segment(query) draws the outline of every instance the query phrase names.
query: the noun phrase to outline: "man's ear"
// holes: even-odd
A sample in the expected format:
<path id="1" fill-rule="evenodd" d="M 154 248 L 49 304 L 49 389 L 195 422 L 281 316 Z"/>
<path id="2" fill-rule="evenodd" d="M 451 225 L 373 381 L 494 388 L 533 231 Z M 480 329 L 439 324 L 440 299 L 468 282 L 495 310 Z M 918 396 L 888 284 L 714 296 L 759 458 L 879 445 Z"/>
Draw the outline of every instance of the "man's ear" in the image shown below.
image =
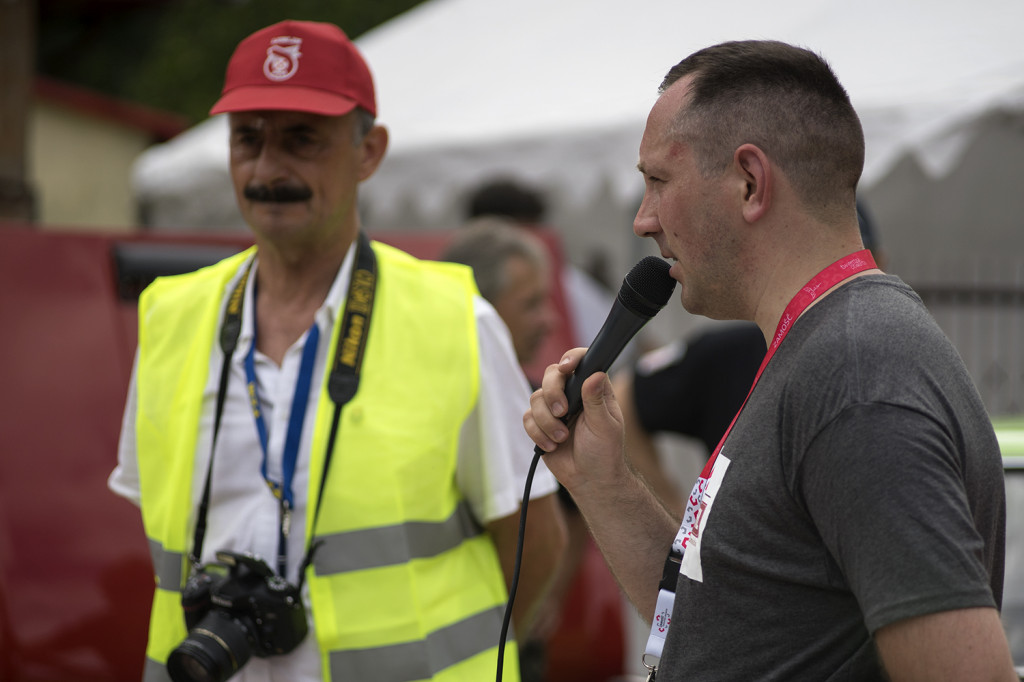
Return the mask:
<path id="1" fill-rule="evenodd" d="M 384 157 L 387 147 L 389 138 L 387 129 L 380 125 L 374 125 L 360 143 L 360 151 L 361 155 L 359 171 L 359 182 L 369 179 L 377 169 Z"/>
<path id="2" fill-rule="evenodd" d="M 773 167 L 769 158 L 759 147 L 748 143 L 737 148 L 734 154 L 734 166 L 742 184 L 741 189 L 742 210 L 744 218 L 749 224 L 762 218 L 770 208 L 773 191 Z"/>

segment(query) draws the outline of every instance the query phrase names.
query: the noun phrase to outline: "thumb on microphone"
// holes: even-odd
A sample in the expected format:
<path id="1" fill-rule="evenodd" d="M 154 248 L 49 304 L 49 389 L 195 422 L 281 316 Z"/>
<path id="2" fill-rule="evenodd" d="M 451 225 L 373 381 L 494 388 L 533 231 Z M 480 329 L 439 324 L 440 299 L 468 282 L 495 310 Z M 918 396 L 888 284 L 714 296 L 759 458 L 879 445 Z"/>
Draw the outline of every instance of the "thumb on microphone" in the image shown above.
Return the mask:
<path id="1" fill-rule="evenodd" d="M 581 387 L 581 395 L 583 408 L 576 425 L 576 431 L 585 430 L 584 434 L 577 433 L 576 440 L 594 438 L 602 441 L 620 443 L 624 442 L 624 419 L 608 374 L 604 372 L 595 372 L 584 381 Z"/>
<path id="2" fill-rule="evenodd" d="M 602 489 L 606 486 L 622 479 L 626 459 L 624 453 L 625 437 L 624 420 L 609 377 L 606 372 L 595 372 L 587 377 L 580 385 L 580 410 L 567 428 L 568 434 L 553 451 L 547 452 L 544 460 L 548 468 L 570 493 L 574 498 L 588 489 Z"/>

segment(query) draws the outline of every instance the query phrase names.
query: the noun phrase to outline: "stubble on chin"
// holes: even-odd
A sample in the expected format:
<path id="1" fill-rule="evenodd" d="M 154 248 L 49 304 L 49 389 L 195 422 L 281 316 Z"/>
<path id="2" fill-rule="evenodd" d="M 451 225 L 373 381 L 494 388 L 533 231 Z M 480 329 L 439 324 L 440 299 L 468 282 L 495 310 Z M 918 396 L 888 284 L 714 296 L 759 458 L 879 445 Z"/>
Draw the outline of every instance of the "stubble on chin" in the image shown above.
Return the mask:
<path id="1" fill-rule="evenodd" d="M 308 223 L 309 217 L 307 208 L 303 204 L 260 202 L 247 202 L 248 206 L 243 212 L 243 216 L 250 227 L 255 234 L 269 238 L 300 232 Z"/>

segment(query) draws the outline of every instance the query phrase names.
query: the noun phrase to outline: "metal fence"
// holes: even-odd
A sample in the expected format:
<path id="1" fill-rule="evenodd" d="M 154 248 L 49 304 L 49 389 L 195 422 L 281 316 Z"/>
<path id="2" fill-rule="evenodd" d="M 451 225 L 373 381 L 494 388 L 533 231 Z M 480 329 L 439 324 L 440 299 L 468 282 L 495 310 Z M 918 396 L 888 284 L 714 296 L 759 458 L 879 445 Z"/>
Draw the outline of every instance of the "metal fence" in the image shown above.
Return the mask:
<path id="1" fill-rule="evenodd" d="M 924 271 L 917 277 L 902 276 L 912 285 L 960 353 L 991 415 L 1024 415 L 1024 262 L 1008 266 L 1004 259 L 975 259 L 969 263 L 933 265 L 931 278 Z M 943 271 L 942 282 L 937 284 L 936 271 Z"/>

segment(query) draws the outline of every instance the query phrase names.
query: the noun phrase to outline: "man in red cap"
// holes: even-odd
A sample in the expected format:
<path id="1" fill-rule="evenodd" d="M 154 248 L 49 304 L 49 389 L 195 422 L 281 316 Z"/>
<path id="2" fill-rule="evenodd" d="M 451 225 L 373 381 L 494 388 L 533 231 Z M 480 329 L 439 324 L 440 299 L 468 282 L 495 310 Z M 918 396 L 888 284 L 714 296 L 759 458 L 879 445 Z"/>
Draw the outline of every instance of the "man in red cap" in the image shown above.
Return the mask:
<path id="1" fill-rule="evenodd" d="M 145 679 L 204 680 L 480 680 L 494 675 L 532 445 L 520 426 L 529 391 L 506 330 L 493 308 L 478 295 L 470 269 L 454 264 L 425 262 L 366 238 L 357 213 L 357 186 L 373 174 L 386 152 L 388 132 L 374 123 L 376 108 L 372 75 L 356 48 L 336 25 L 286 20 L 242 40 L 229 62 L 223 94 L 210 112 L 230 117 L 230 168 L 238 204 L 256 239 L 252 249 L 195 273 L 157 280 L 140 298 L 139 345 L 112 488 L 140 505 L 157 577 Z M 542 464 L 535 475 L 514 623 L 522 635 L 555 567 L 565 540 L 553 479 Z M 504 655 L 504 679 L 518 679 L 517 655 Z"/>

